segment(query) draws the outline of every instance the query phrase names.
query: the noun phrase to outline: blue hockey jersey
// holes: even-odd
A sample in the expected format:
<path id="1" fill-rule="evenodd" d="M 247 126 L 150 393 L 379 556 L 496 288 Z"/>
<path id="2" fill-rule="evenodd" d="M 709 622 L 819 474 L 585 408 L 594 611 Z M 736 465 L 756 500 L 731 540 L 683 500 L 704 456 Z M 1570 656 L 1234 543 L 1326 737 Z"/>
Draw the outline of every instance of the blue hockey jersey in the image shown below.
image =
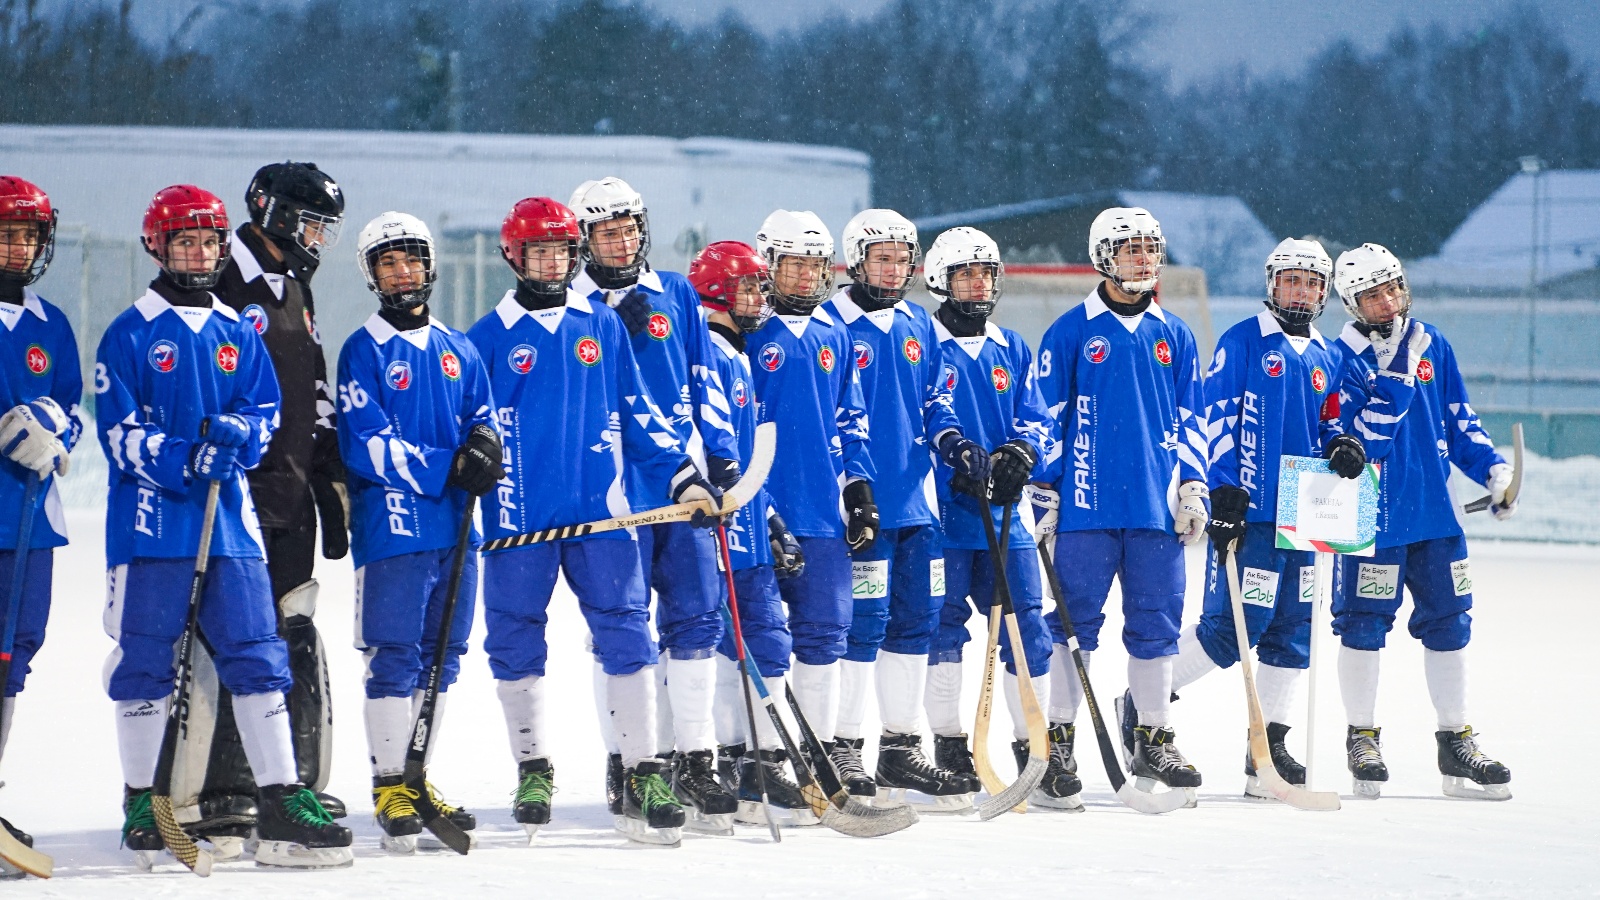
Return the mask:
<path id="1" fill-rule="evenodd" d="M 118 566 L 136 558 L 192 558 L 197 552 L 209 480 L 192 477 L 188 464 L 203 421 L 212 414 L 231 413 L 247 421 L 253 437 L 238 453 L 238 464 L 245 470 L 258 464 L 278 424 L 280 395 L 275 370 L 253 326 L 215 298 L 211 307 L 178 307 L 151 289 L 115 318 L 99 341 L 94 379 L 96 418 L 101 444 L 110 465 L 106 536 L 108 566 Z M 213 557 L 263 558 L 264 550 L 248 484 L 242 471 L 222 481 L 210 548 Z"/>
<path id="2" fill-rule="evenodd" d="M 1486 483 L 1491 466 L 1504 462 L 1472 408 L 1451 347 L 1437 328 L 1423 323 L 1432 341 L 1418 366 L 1414 386 L 1378 374 L 1380 367 L 1372 343 L 1351 323 L 1347 324 L 1336 344 L 1345 356 L 1345 368 L 1340 384 L 1340 418 L 1345 431 L 1361 438 L 1369 461 L 1380 464 L 1380 502 L 1377 547 L 1384 548 L 1463 534 L 1447 484 L 1452 463 L 1477 484 Z"/>
<path id="3" fill-rule="evenodd" d="M 706 453 L 731 459 L 734 441 L 733 431 L 726 418 L 727 401 L 707 378 L 711 353 L 708 328 L 702 315 L 698 296 L 683 274 L 646 269 L 638 279 L 635 287 L 649 298 L 654 309 L 646 329 L 631 338 L 633 355 L 651 397 L 672 424 L 685 450 L 703 471 Z M 656 508 L 669 489 L 669 478 L 653 479 L 643 469 L 633 469 L 628 476 L 627 489 L 635 512 Z M 582 270 L 571 288 L 594 304 L 604 306 L 607 294 Z"/>
<path id="4" fill-rule="evenodd" d="M 1275 522 L 1279 461 L 1283 455 L 1320 457 L 1327 442 L 1340 433 L 1338 393 L 1343 357 L 1313 326 L 1307 338 L 1288 336 L 1270 311 L 1266 310 L 1231 327 L 1219 341 L 1203 385 L 1208 446 L 1208 474 L 1211 489 L 1226 485 L 1245 488 L 1252 499 L 1246 522 Z"/>
<path id="5" fill-rule="evenodd" d="M 1042 477 L 1047 457 L 1054 452 L 1056 433 L 1039 390 L 1032 354 L 1019 334 L 988 321 L 985 335 L 958 338 L 936 320 L 933 330 L 941 348 L 941 387 L 950 394 L 956 414 L 966 437 L 991 451 L 1018 437 L 1033 443 L 1038 458 L 1033 477 Z M 948 485 L 954 471 L 940 459 L 937 464 L 937 479 L 945 546 L 958 549 L 987 549 L 980 508 L 987 505 L 972 497 L 952 492 Z M 1013 513 L 1010 538 L 1014 547 L 1029 539 L 1020 514 L 1022 504 Z M 989 507 L 998 527 L 998 510 Z"/>
<path id="6" fill-rule="evenodd" d="M 452 458 L 472 427 L 481 423 L 496 427 L 488 376 L 477 350 L 465 336 L 432 318 L 429 325 L 401 333 L 376 313 L 342 345 L 338 366 L 338 442 L 349 476 L 353 562 L 357 568 L 379 559 L 454 546 L 468 495 L 462 489 L 446 486 Z"/>
<path id="7" fill-rule="evenodd" d="M 1060 444 L 1049 460 L 1046 479 L 1061 492 L 1059 531 L 1131 528 L 1172 531 L 1179 483 L 1192 480 L 1205 482 L 1207 452 L 1197 351 L 1191 331 L 1178 317 L 1153 303 L 1140 315 L 1123 319 L 1108 308 L 1097 289 L 1080 305 L 1065 313 L 1047 330 L 1041 342 L 1038 365 L 1042 393 L 1053 420 L 1059 424 Z"/>
<path id="8" fill-rule="evenodd" d="M 755 429 L 761 420 L 761 406 L 755 393 L 751 369 L 747 355 L 738 350 L 721 334 L 711 333 L 712 351 L 710 373 L 730 401 L 729 419 L 736 437 L 736 460 L 743 469 L 747 469 L 753 450 Z M 727 519 L 726 530 L 730 560 L 735 571 L 773 563 L 767 522 L 770 499 L 764 487 L 750 501 Z"/>
<path id="9" fill-rule="evenodd" d="M 843 484 L 852 479 L 874 480 L 875 472 L 868 453 L 868 420 L 855 367 L 850 364 L 851 333 L 819 305 L 810 316 L 775 315 L 748 338 L 756 396 L 764 398 L 764 415 L 778 425 L 777 447 L 768 490 L 774 505 L 795 536 L 836 538 L 844 536 Z"/>
<path id="10" fill-rule="evenodd" d="M 853 356 L 871 424 L 872 440 L 868 448 L 876 474 L 874 496 L 883 529 L 932 524 L 937 521 L 937 498 L 933 475 L 935 437 L 944 431 L 961 429 L 942 378 L 941 347 L 933 329 L 933 319 L 922 307 L 903 300 L 887 310 L 867 312 L 851 299 L 848 286 L 828 301 L 825 308 L 848 328 L 853 339 Z"/>
<path id="11" fill-rule="evenodd" d="M 637 471 L 644 483 L 665 485 L 687 458 L 675 431 L 650 396 L 635 360 L 627 332 L 617 314 L 569 289 L 565 306 L 529 312 L 508 292 L 494 310 L 477 322 L 467 334 L 487 366 L 504 444 L 503 460 L 508 473 L 484 504 L 484 528 L 489 540 L 597 520 L 632 512 L 630 500 L 648 509 L 671 503 L 666 488 L 650 498 L 628 495 L 624 473 Z M 603 539 L 629 539 L 625 530 L 593 535 Z"/>
<path id="12" fill-rule="evenodd" d="M 69 321 L 61 310 L 24 286 L 22 306 L 0 302 L 0 359 L 0 413 L 45 396 L 52 397 L 67 414 L 71 423 L 60 439 L 70 452 L 82 436 L 80 409 L 83 387 L 77 344 Z M 36 499 L 30 548 L 58 547 L 67 543 L 66 529 L 57 481 L 53 474 L 46 476 Z M 20 520 L 18 516 L 26 480 L 32 473 L 9 459 L 0 456 L 0 511 L 0 548 L 16 548 Z"/>

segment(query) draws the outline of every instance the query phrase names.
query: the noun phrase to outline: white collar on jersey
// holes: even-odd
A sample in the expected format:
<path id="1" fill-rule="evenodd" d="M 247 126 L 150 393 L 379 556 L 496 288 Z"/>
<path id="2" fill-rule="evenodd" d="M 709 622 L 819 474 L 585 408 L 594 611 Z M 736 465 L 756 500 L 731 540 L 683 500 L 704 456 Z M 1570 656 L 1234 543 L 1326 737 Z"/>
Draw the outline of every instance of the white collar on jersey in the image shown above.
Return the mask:
<path id="1" fill-rule="evenodd" d="M 1312 324 L 1309 329 L 1309 334 L 1306 338 L 1290 335 L 1283 331 L 1281 324 L 1269 309 L 1263 309 L 1256 316 L 1259 325 L 1260 335 L 1264 338 L 1276 334 L 1282 334 L 1288 341 L 1296 352 L 1303 355 L 1309 344 L 1314 343 L 1326 350 L 1326 343 L 1320 332 Z"/>
<path id="2" fill-rule="evenodd" d="M 1145 313 L 1149 313 L 1162 322 L 1166 321 L 1165 313 L 1159 304 L 1153 300 L 1141 314 L 1130 317 L 1124 317 L 1111 312 L 1109 307 L 1100 296 L 1097 286 L 1085 300 L 1083 304 L 1087 319 L 1091 320 L 1103 313 L 1111 313 L 1116 320 L 1125 327 L 1129 333 L 1133 333 L 1141 322 Z"/>
<path id="3" fill-rule="evenodd" d="M 9 304 L 0 304 L 0 321 L 3 321 L 7 330 L 13 330 L 20 319 L 23 310 L 33 313 L 40 321 L 48 321 L 48 317 L 39 297 L 31 288 L 24 286 L 23 291 L 23 304 L 19 307 Z"/>
<path id="4" fill-rule="evenodd" d="M 890 308 L 869 312 L 863 309 L 850 297 L 849 286 L 845 285 L 831 299 L 832 305 L 845 325 L 850 325 L 864 316 L 885 334 L 893 328 L 894 313 L 898 311 L 911 318 L 912 313 L 906 301 L 902 299 Z"/>
<path id="5" fill-rule="evenodd" d="M 992 340 L 1002 347 L 1009 347 L 1008 341 L 1002 329 L 991 321 L 986 321 L 984 334 L 970 337 L 958 337 L 952 334 L 944 324 L 936 317 L 932 317 L 935 334 L 940 343 L 954 342 L 973 359 L 977 359 L 986 340 Z"/>
<path id="6" fill-rule="evenodd" d="M 709 331 L 711 343 L 721 350 L 729 359 L 737 359 L 742 353 L 735 349 L 725 336 L 716 331 Z"/>
<path id="7" fill-rule="evenodd" d="M 593 314 L 594 310 L 590 299 L 569 286 L 564 305 L 541 310 L 528 310 L 515 300 L 515 290 L 508 290 L 495 308 L 495 312 L 499 317 L 504 327 L 511 329 L 523 315 L 532 318 L 553 335 L 564 317 L 566 309 L 572 309 L 587 314 Z"/>
<path id="8" fill-rule="evenodd" d="M 243 241 L 234 240 L 231 256 L 237 266 L 244 281 L 247 283 L 263 277 L 279 302 L 283 299 L 284 285 L 284 278 L 290 276 L 266 273 L 257 258 Z"/>
<path id="9" fill-rule="evenodd" d="M 1371 345 L 1371 341 L 1357 329 L 1354 320 L 1346 323 L 1340 333 L 1339 340 L 1347 345 L 1358 355 L 1364 353 Z"/>
<path id="10" fill-rule="evenodd" d="M 596 299 L 596 293 L 602 301 L 608 292 L 596 284 L 585 267 L 582 267 L 570 287 L 586 298 Z M 636 281 L 637 286 L 650 293 L 657 294 L 664 293 L 665 289 L 658 273 L 646 265 Z M 625 293 L 629 288 L 622 288 L 618 292 Z"/>
<path id="11" fill-rule="evenodd" d="M 150 321 L 165 312 L 172 311 L 196 334 L 201 331 L 209 317 L 209 313 L 215 312 L 232 321 L 239 321 L 239 314 L 210 294 L 212 302 L 211 307 L 176 307 L 153 290 L 148 290 L 133 303 L 134 308 L 139 311 L 146 321 Z"/>
<path id="12" fill-rule="evenodd" d="M 830 326 L 837 324 L 820 303 L 808 316 L 790 315 L 779 313 L 774 316 L 798 338 L 803 335 L 810 321 L 815 320 Z"/>
<path id="13" fill-rule="evenodd" d="M 431 328 L 421 327 L 403 332 L 397 330 L 377 313 L 373 313 L 363 326 L 379 346 L 386 344 L 391 338 L 398 336 L 419 349 L 426 349 Z M 429 326 L 448 333 L 448 327 L 438 319 L 430 315 Z"/>

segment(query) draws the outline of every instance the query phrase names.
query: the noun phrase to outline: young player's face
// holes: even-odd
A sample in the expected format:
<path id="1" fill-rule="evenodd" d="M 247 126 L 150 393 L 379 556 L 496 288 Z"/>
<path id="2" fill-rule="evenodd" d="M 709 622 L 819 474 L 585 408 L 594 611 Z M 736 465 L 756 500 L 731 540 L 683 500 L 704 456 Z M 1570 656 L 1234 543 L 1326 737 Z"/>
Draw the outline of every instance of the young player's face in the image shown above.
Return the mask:
<path id="1" fill-rule="evenodd" d="M 912 271 L 912 254 L 910 246 L 902 242 L 880 242 L 868 246 L 862 264 L 862 272 L 866 283 L 874 287 L 889 289 L 899 289 L 904 287 L 910 279 Z"/>
<path id="2" fill-rule="evenodd" d="M 1285 309 L 1311 311 L 1317 310 L 1325 298 L 1326 282 L 1320 273 L 1298 269 L 1288 269 L 1276 272 L 1274 283 L 1274 296 L 1278 305 Z"/>
<path id="3" fill-rule="evenodd" d="M 191 229 L 168 234 L 166 249 L 167 265 L 172 272 L 182 274 L 209 274 L 217 269 L 221 256 L 222 234 L 214 229 Z"/>
<path id="4" fill-rule="evenodd" d="M 817 293 L 830 268 L 830 260 L 821 257 L 782 256 L 779 260 L 774 278 L 775 286 L 778 293 L 792 297 L 811 297 Z"/>
<path id="5" fill-rule="evenodd" d="M 734 306 L 732 313 L 737 316 L 746 317 L 755 317 L 760 315 L 763 308 L 767 303 L 767 295 L 763 290 L 762 280 L 754 276 L 744 278 L 739 281 Z"/>
<path id="6" fill-rule="evenodd" d="M 1116 245 L 1113 252 L 1113 259 L 1118 274 L 1123 281 L 1144 281 L 1155 277 L 1158 271 L 1161 257 L 1161 249 L 1159 243 L 1147 238 L 1133 238 Z"/>
<path id="7" fill-rule="evenodd" d="M 1357 295 L 1357 305 L 1366 321 L 1371 324 L 1385 324 L 1393 321 L 1406 305 L 1406 291 L 1400 279 L 1395 279 L 1365 290 Z"/>
<path id="8" fill-rule="evenodd" d="M 379 256 L 373 266 L 373 273 L 381 292 L 385 294 L 400 294 L 419 290 L 424 286 L 426 275 L 424 262 L 417 254 L 399 248 L 386 251 Z"/>
<path id="9" fill-rule="evenodd" d="M 568 241 L 541 241 L 524 244 L 524 272 L 527 279 L 546 282 L 559 282 L 565 278 L 572 262 L 572 250 Z"/>
<path id="10" fill-rule="evenodd" d="M 618 267 L 632 265 L 641 246 L 642 236 L 638 222 L 632 215 L 624 215 L 592 225 L 589 231 L 589 246 L 595 260 L 601 265 Z"/>
<path id="11" fill-rule="evenodd" d="M 963 267 L 950 274 L 949 283 L 951 295 L 954 300 L 969 302 L 983 302 L 993 299 L 995 284 L 995 274 L 993 266 L 979 263 Z"/>
<path id="12" fill-rule="evenodd" d="M 0 221 L 0 269 L 17 272 L 25 272 L 31 266 L 38 249 L 38 225 L 32 222 L 14 221 Z"/>
<path id="13" fill-rule="evenodd" d="M 299 240 L 302 246 L 309 250 L 326 246 L 327 240 L 324 222 L 306 218 L 301 220 L 299 235 Z"/>

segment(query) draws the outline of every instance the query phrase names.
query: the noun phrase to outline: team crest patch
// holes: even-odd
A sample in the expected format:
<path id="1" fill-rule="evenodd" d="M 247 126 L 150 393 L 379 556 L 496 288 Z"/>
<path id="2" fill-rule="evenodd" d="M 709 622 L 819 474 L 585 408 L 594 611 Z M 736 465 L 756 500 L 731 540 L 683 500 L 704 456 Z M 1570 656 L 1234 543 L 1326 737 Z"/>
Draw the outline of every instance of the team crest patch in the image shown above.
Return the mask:
<path id="1" fill-rule="evenodd" d="M 1311 383 L 1313 388 L 1316 393 L 1323 393 L 1327 387 L 1327 376 L 1325 371 L 1319 366 L 1312 368 L 1311 375 Z"/>
<path id="2" fill-rule="evenodd" d="M 1282 353 L 1276 350 L 1270 350 L 1263 355 L 1262 360 L 1263 369 L 1269 376 L 1274 378 L 1281 377 L 1284 372 L 1286 365 L 1285 358 Z"/>
<path id="3" fill-rule="evenodd" d="M 873 351 L 871 346 L 867 342 L 858 340 L 853 343 L 853 348 L 855 355 L 856 369 L 863 370 L 870 366 L 873 360 Z"/>
<path id="4" fill-rule="evenodd" d="M 518 374 L 525 375 L 530 372 L 536 360 L 537 352 L 531 345 L 520 344 L 512 348 L 508 356 L 508 363 L 512 370 Z"/>
<path id="5" fill-rule="evenodd" d="M 1003 393 L 1008 392 L 1012 384 L 1012 376 L 1008 369 L 1003 366 L 996 366 L 992 368 L 991 375 L 995 390 L 999 393 Z"/>
<path id="6" fill-rule="evenodd" d="M 904 342 L 902 346 L 902 351 L 904 356 L 908 362 L 914 365 L 920 364 L 922 360 L 923 354 L 922 346 L 918 340 L 914 337 L 908 337 Z"/>
<path id="7" fill-rule="evenodd" d="M 412 379 L 412 370 L 408 363 L 402 360 L 390 364 L 385 373 L 386 382 L 393 390 L 407 390 L 410 386 Z"/>
<path id="8" fill-rule="evenodd" d="M 153 344 L 148 352 L 148 361 L 158 372 L 165 373 L 171 372 L 175 367 L 178 357 L 178 350 L 175 344 L 166 340 L 160 340 Z"/>
<path id="9" fill-rule="evenodd" d="M 957 369 L 953 366 L 948 364 L 943 367 L 942 376 L 945 390 L 949 391 L 953 391 L 959 380 L 959 375 Z"/>
<path id="10" fill-rule="evenodd" d="M 28 369 L 33 375 L 43 375 L 51 368 L 51 359 L 47 351 L 39 344 L 33 344 L 28 346 L 25 353 L 25 362 Z"/>
<path id="11" fill-rule="evenodd" d="M 734 381 L 732 388 L 732 400 L 735 405 L 743 409 L 749 403 L 749 390 L 745 381 L 741 378 Z"/>
<path id="12" fill-rule="evenodd" d="M 1110 343 L 1105 337 L 1097 336 L 1090 339 L 1084 346 L 1084 356 L 1091 364 L 1098 364 L 1103 362 L 1109 357 Z"/>
<path id="13" fill-rule="evenodd" d="M 780 368 L 785 360 L 785 353 L 782 347 L 776 343 L 768 343 L 759 350 L 757 356 L 758 363 L 765 371 L 772 372 Z"/>
<path id="14" fill-rule="evenodd" d="M 1153 349 L 1154 355 L 1160 365 L 1167 367 L 1172 366 L 1172 352 L 1169 344 L 1164 338 L 1156 342 Z"/>
<path id="15" fill-rule="evenodd" d="M 669 337 L 672 331 L 672 323 L 668 316 L 660 312 L 655 312 L 648 318 L 647 329 L 650 336 L 657 341 L 664 341 Z"/>
<path id="16" fill-rule="evenodd" d="M 825 373 L 831 373 L 833 371 L 835 363 L 835 354 L 831 346 L 823 345 L 818 351 L 817 356 L 817 360 L 820 367 Z"/>
<path id="17" fill-rule="evenodd" d="M 575 356 L 584 366 L 591 367 L 597 364 L 601 358 L 601 349 L 599 343 L 593 338 L 589 336 L 584 336 L 577 341 L 574 347 Z"/>
<path id="18" fill-rule="evenodd" d="M 233 374 L 237 369 L 239 358 L 239 348 L 231 343 L 223 343 L 217 347 L 215 354 L 216 366 L 225 374 Z"/>
<path id="19" fill-rule="evenodd" d="M 1431 383 L 1434 379 L 1435 373 L 1433 364 L 1430 358 L 1424 356 L 1417 365 L 1416 374 L 1417 379 L 1423 383 Z"/>
<path id="20" fill-rule="evenodd" d="M 440 364 L 443 374 L 452 381 L 460 379 L 462 367 L 459 357 L 452 351 L 446 350 L 440 356 Z"/>
<path id="21" fill-rule="evenodd" d="M 265 333 L 269 327 L 266 313 L 262 306 L 255 304 L 250 304 L 241 311 L 241 316 L 251 324 L 258 335 Z"/>

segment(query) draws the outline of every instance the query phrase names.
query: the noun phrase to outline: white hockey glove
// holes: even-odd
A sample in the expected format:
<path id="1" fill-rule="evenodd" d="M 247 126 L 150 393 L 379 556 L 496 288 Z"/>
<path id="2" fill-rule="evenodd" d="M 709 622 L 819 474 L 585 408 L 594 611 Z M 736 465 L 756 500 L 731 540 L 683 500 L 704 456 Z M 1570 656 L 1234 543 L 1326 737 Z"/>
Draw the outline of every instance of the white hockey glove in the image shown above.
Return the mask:
<path id="1" fill-rule="evenodd" d="M 1409 385 L 1413 385 L 1419 364 L 1431 344 L 1431 338 L 1420 321 L 1413 319 L 1407 325 L 1405 332 L 1398 336 L 1399 345 L 1392 360 L 1380 374 L 1403 381 Z"/>
<path id="2" fill-rule="evenodd" d="M 1206 504 L 1209 494 L 1207 487 L 1204 483 L 1197 481 L 1186 481 L 1181 484 L 1178 491 L 1178 503 L 1175 518 L 1174 530 L 1184 545 L 1192 545 L 1198 542 L 1204 537 L 1209 516 Z"/>
<path id="3" fill-rule="evenodd" d="M 68 429 L 70 422 L 67 415 L 55 401 L 48 397 L 41 397 L 31 402 L 16 406 L 0 417 L 0 451 L 17 464 L 34 471 L 44 478 L 52 472 L 65 476 L 70 468 L 70 456 L 59 436 Z"/>
<path id="4" fill-rule="evenodd" d="M 1490 491 L 1491 499 L 1490 511 L 1499 520 L 1509 519 L 1517 510 L 1518 500 L 1514 499 L 1507 505 L 1505 494 L 1512 482 L 1514 473 L 1513 467 L 1505 463 L 1499 463 L 1490 468 L 1485 486 Z"/>
<path id="5" fill-rule="evenodd" d="M 1042 538 L 1056 533 L 1059 522 L 1060 496 L 1058 491 L 1031 483 L 1024 488 L 1023 495 L 1024 499 L 1031 504 L 1035 526 L 1035 538 Z"/>

